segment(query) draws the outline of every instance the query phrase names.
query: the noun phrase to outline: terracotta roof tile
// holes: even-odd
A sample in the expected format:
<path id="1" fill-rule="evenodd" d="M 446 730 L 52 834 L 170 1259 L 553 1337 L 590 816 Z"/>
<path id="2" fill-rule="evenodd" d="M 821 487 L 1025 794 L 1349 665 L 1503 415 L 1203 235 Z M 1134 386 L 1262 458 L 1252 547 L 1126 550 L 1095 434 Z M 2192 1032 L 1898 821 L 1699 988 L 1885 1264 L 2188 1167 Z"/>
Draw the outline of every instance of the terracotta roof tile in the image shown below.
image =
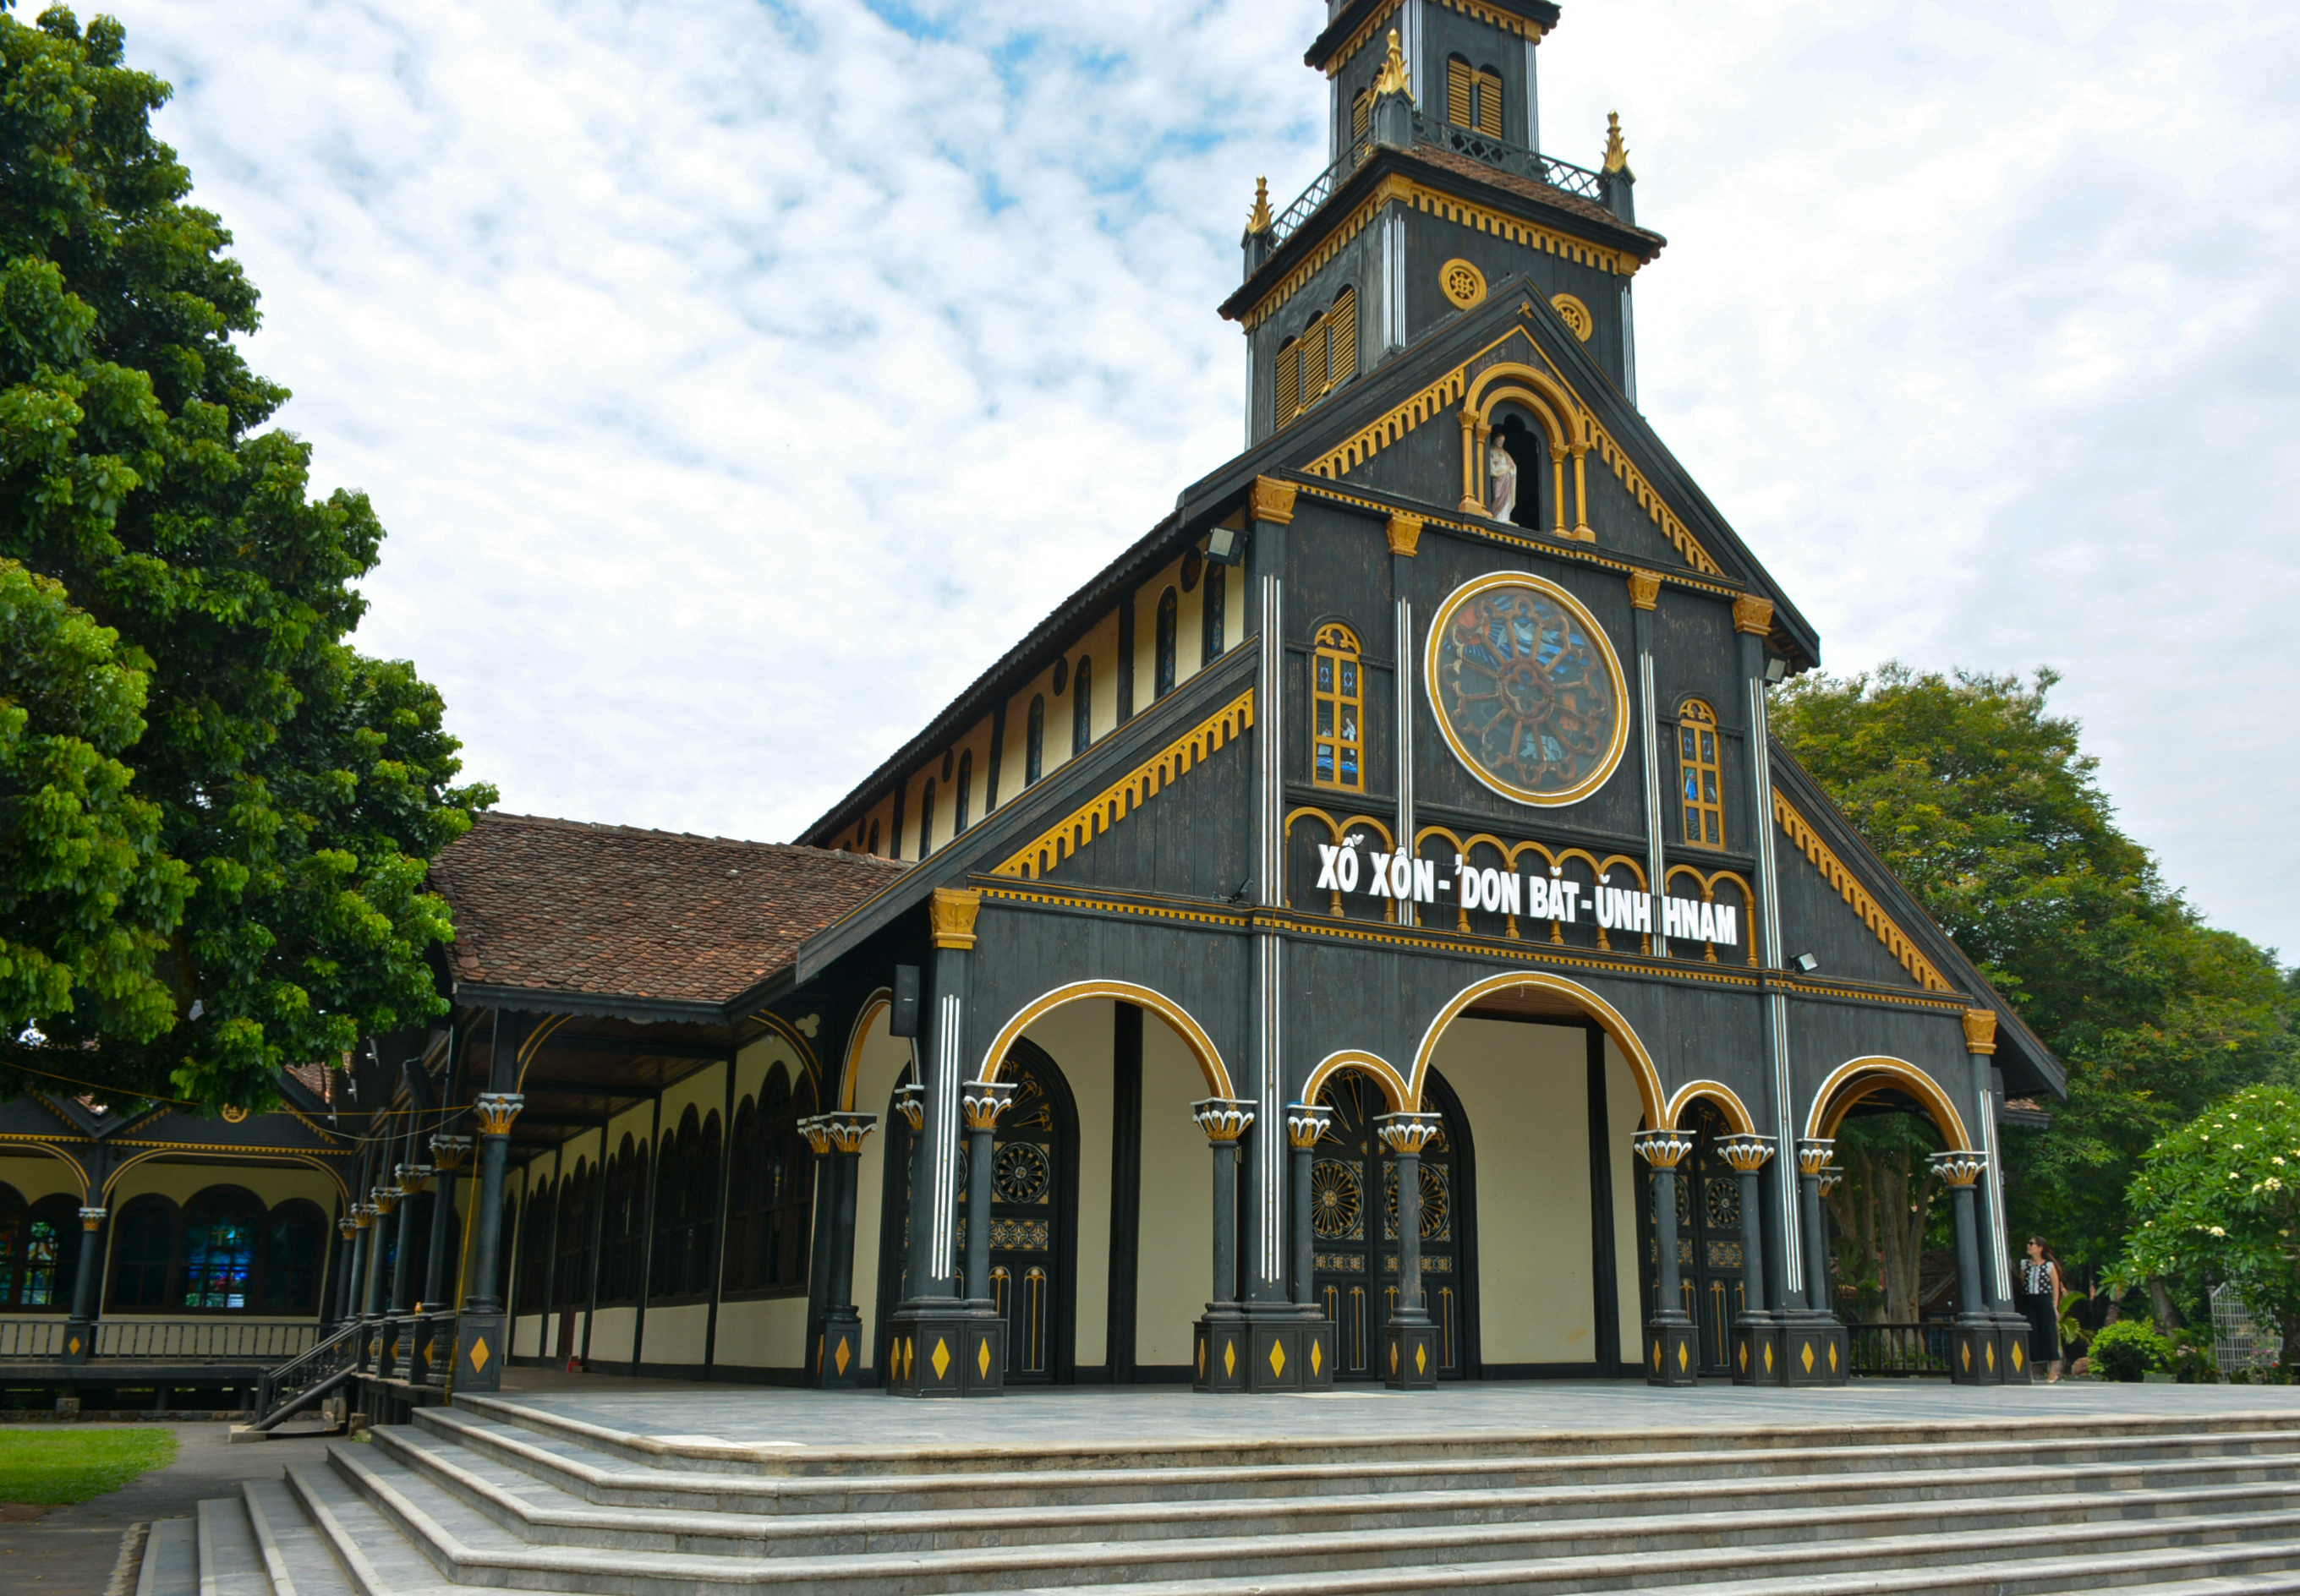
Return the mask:
<path id="1" fill-rule="evenodd" d="M 448 956 L 458 983 L 595 996 L 712 1002 L 727 1002 L 789 962 L 804 939 L 829 926 L 890 884 L 907 866 L 866 855 L 488 811 L 431 864 L 430 883 L 451 904 L 457 933 Z"/>
<path id="2" fill-rule="evenodd" d="M 1649 229 L 1622 222 L 1607 207 L 1559 187 L 1505 170 L 1488 162 L 1435 144 L 1419 142 L 1404 154 L 1413 160 L 1534 200 L 1574 215 L 1635 233 L 1648 243 L 1647 259 L 1658 254 L 1666 242 L 1664 237 Z"/>

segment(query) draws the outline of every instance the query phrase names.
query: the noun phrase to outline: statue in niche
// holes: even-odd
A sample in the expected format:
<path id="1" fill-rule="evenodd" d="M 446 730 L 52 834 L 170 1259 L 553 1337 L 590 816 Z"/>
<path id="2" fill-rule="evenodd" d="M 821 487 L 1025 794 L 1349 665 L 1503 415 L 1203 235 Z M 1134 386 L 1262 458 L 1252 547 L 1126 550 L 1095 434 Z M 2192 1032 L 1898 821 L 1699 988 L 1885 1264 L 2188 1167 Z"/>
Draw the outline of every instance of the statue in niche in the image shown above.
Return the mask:
<path id="1" fill-rule="evenodd" d="M 1516 461 L 1505 447 L 1500 436 L 1495 435 L 1488 441 L 1488 471 L 1490 485 L 1487 513 L 1490 519 L 1507 523 L 1513 519 L 1518 488 L 1518 469 Z"/>

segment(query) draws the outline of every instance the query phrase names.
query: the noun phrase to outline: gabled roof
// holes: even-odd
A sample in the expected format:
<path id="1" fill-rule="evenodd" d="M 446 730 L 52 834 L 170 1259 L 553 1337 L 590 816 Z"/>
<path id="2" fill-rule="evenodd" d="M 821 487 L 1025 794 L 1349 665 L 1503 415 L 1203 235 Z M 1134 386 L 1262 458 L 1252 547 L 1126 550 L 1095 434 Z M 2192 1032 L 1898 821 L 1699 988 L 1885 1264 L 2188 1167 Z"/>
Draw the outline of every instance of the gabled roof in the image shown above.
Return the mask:
<path id="1" fill-rule="evenodd" d="M 484 811 L 468 832 L 432 861 L 429 884 L 452 905 L 456 935 L 447 952 L 459 996 L 641 1000 L 666 1005 L 720 1005 L 790 962 L 799 945 L 898 878 L 907 866 L 862 854 Z"/>
<path id="2" fill-rule="evenodd" d="M 1354 0 L 1318 37 L 1304 55 L 1304 63 L 1314 70 L 1325 70 L 1329 61 L 1366 26 L 1386 12 L 1396 11 L 1400 0 Z M 1561 16 L 1560 7 L 1549 0 L 1483 0 L 1492 10 L 1534 23 L 1546 32 L 1555 28 Z"/>

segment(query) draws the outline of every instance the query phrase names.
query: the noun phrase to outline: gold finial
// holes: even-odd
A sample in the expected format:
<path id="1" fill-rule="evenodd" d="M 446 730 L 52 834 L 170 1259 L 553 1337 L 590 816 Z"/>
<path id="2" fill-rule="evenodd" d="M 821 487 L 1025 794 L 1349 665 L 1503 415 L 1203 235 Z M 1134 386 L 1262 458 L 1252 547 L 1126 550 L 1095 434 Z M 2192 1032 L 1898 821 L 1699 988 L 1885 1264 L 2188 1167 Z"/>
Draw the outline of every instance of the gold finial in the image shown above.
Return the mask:
<path id="1" fill-rule="evenodd" d="M 1616 173 L 1634 179 L 1634 174 L 1629 169 L 1626 148 L 1623 141 L 1619 112 L 1609 112 L 1609 128 L 1604 159 L 1604 170 L 1609 173 Z"/>
<path id="2" fill-rule="evenodd" d="M 1257 178 L 1255 198 L 1249 220 L 1248 231 L 1250 235 L 1258 235 L 1270 231 L 1275 223 L 1270 205 L 1266 177 Z"/>
<path id="3" fill-rule="evenodd" d="M 1399 32 L 1394 29 L 1388 32 L 1387 59 L 1374 84 L 1374 92 L 1377 96 L 1396 93 L 1404 93 L 1410 101 L 1412 96 Z"/>

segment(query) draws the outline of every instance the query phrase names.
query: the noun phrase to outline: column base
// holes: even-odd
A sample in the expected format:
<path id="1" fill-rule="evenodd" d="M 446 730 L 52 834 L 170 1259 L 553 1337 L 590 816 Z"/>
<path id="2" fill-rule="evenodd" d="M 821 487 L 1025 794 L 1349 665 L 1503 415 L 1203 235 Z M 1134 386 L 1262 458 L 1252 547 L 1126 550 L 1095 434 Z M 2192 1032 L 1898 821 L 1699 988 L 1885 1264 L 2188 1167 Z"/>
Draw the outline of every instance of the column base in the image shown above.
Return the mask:
<path id="1" fill-rule="evenodd" d="M 379 1326 L 375 1340 L 375 1351 L 372 1365 L 377 1378 L 388 1380 L 398 1378 L 403 1344 L 403 1326 L 397 1318 L 386 1318 Z"/>
<path id="2" fill-rule="evenodd" d="M 890 1340 L 887 1389 L 890 1395 L 925 1398 L 991 1397 L 1003 1395 L 1006 1355 L 1006 1321 L 1001 1317 L 969 1313 L 954 1308 L 949 1310 L 901 1310 L 895 1316 Z"/>
<path id="3" fill-rule="evenodd" d="M 1733 1383 L 1738 1385 L 1778 1386 L 1785 1383 L 1787 1355 L 1784 1326 L 1770 1320 L 1749 1319 L 1735 1325 L 1730 1331 Z"/>
<path id="4" fill-rule="evenodd" d="M 1238 1372 L 1244 1381 L 1243 1390 L 1254 1392 L 1296 1392 L 1330 1389 L 1333 1384 L 1335 1336 L 1333 1328 L 1321 1314 L 1312 1318 L 1291 1314 L 1281 1318 L 1248 1318 L 1244 1326 L 1243 1366 Z M 1221 1339 L 1209 1341 L 1208 1361 L 1221 1355 Z"/>
<path id="5" fill-rule="evenodd" d="M 1832 1316 L 1818 1315 L 1787 1322 L 1783 1326 L 1783 1384 L 1791 1387 L 1835 1387 L 1846 1384 L 1849 1373 L 1849 1338 L 1845 1326 Z"/>
<path id="6" fill-rule="evenodd" d="M 1393 1322 L 1384 1329 L 1382 1361 L 1385 1387 L 1396 1391 L 1428 1391 L 1436 1389 L 1438 1361 L 1438 1326 L 1429 1323 L 1411 1324 Z"/>
<path id="7" fill-rule="evenodd" d="M 825 1390 L 853 1390 L 862 1385 L 863 1344 L 859 1315 L 851 1308 L 832 1310 L 818 1322 L 815 1341 L 815 1385 Z"/>
<path id="8" fill-rule="evenodd" d="M 1952 1326 L 1949 1345 L 1949 1374 L 1954 1384 L 1971 1385 L 2004 1384 L 2007 1355 L 2002 1344 L 2003 1328 L 1993 1321 L 1985 1319 L 1970 1322 L 1959 1321 Z M 2027 1363 L 2024 1334 L 2021 1348 L 2023 1364 Z"/>
<path id="9" fill-rule="evenodd" d="M 1678 1388 L 1692 1387 L 1697 1384 L 1700 1353 L 1696 1328 L 1688 1322 L 1657 1319 L 1647 1323 L 1645 1331 L 1645 1373 L 1648 1385 Z"/>
<path id="10" fill-rule="evenodd" d="M 454 1388 L 460 1392 L 489 1392 L 499 1391 L 501 1372 L 505 1359 L 505 1322 L 503 1313 L 465 1313 L 456 1322 L 455 1359 L 452 1374 Z"/>
<path id="11" fill-rule="evenodd" d="M 96 1326 L 92 1321 L 74 1319 L 68 1324 L 64 1342 L 62 1361 L 71 1364 L 85 1363 L 93 1356 L 96 1340 Z"/>
<path id="12" fill-rule="evenodd" d="M 2029 1344 L 2033 1330 L 2025 1318 L 2013 1315 L 1997 1317 L 1995 1323 L 1999 1347 L 1999 1365 L 2003 1383 L 2008 1384 L 2029 1384 L 2034 1383 L 2033 1363 Z"/>
<path id="13" fill-rule="evenodd" d="M 1250 1390 L 1254 1369 L 1252 1331 L 1264 1326 L 1252 1326 L 1235 1307 L 1210 1308 L 1194 1327 L 1193 1391 L 1213 1393 L 1246 1392 Z"/>

